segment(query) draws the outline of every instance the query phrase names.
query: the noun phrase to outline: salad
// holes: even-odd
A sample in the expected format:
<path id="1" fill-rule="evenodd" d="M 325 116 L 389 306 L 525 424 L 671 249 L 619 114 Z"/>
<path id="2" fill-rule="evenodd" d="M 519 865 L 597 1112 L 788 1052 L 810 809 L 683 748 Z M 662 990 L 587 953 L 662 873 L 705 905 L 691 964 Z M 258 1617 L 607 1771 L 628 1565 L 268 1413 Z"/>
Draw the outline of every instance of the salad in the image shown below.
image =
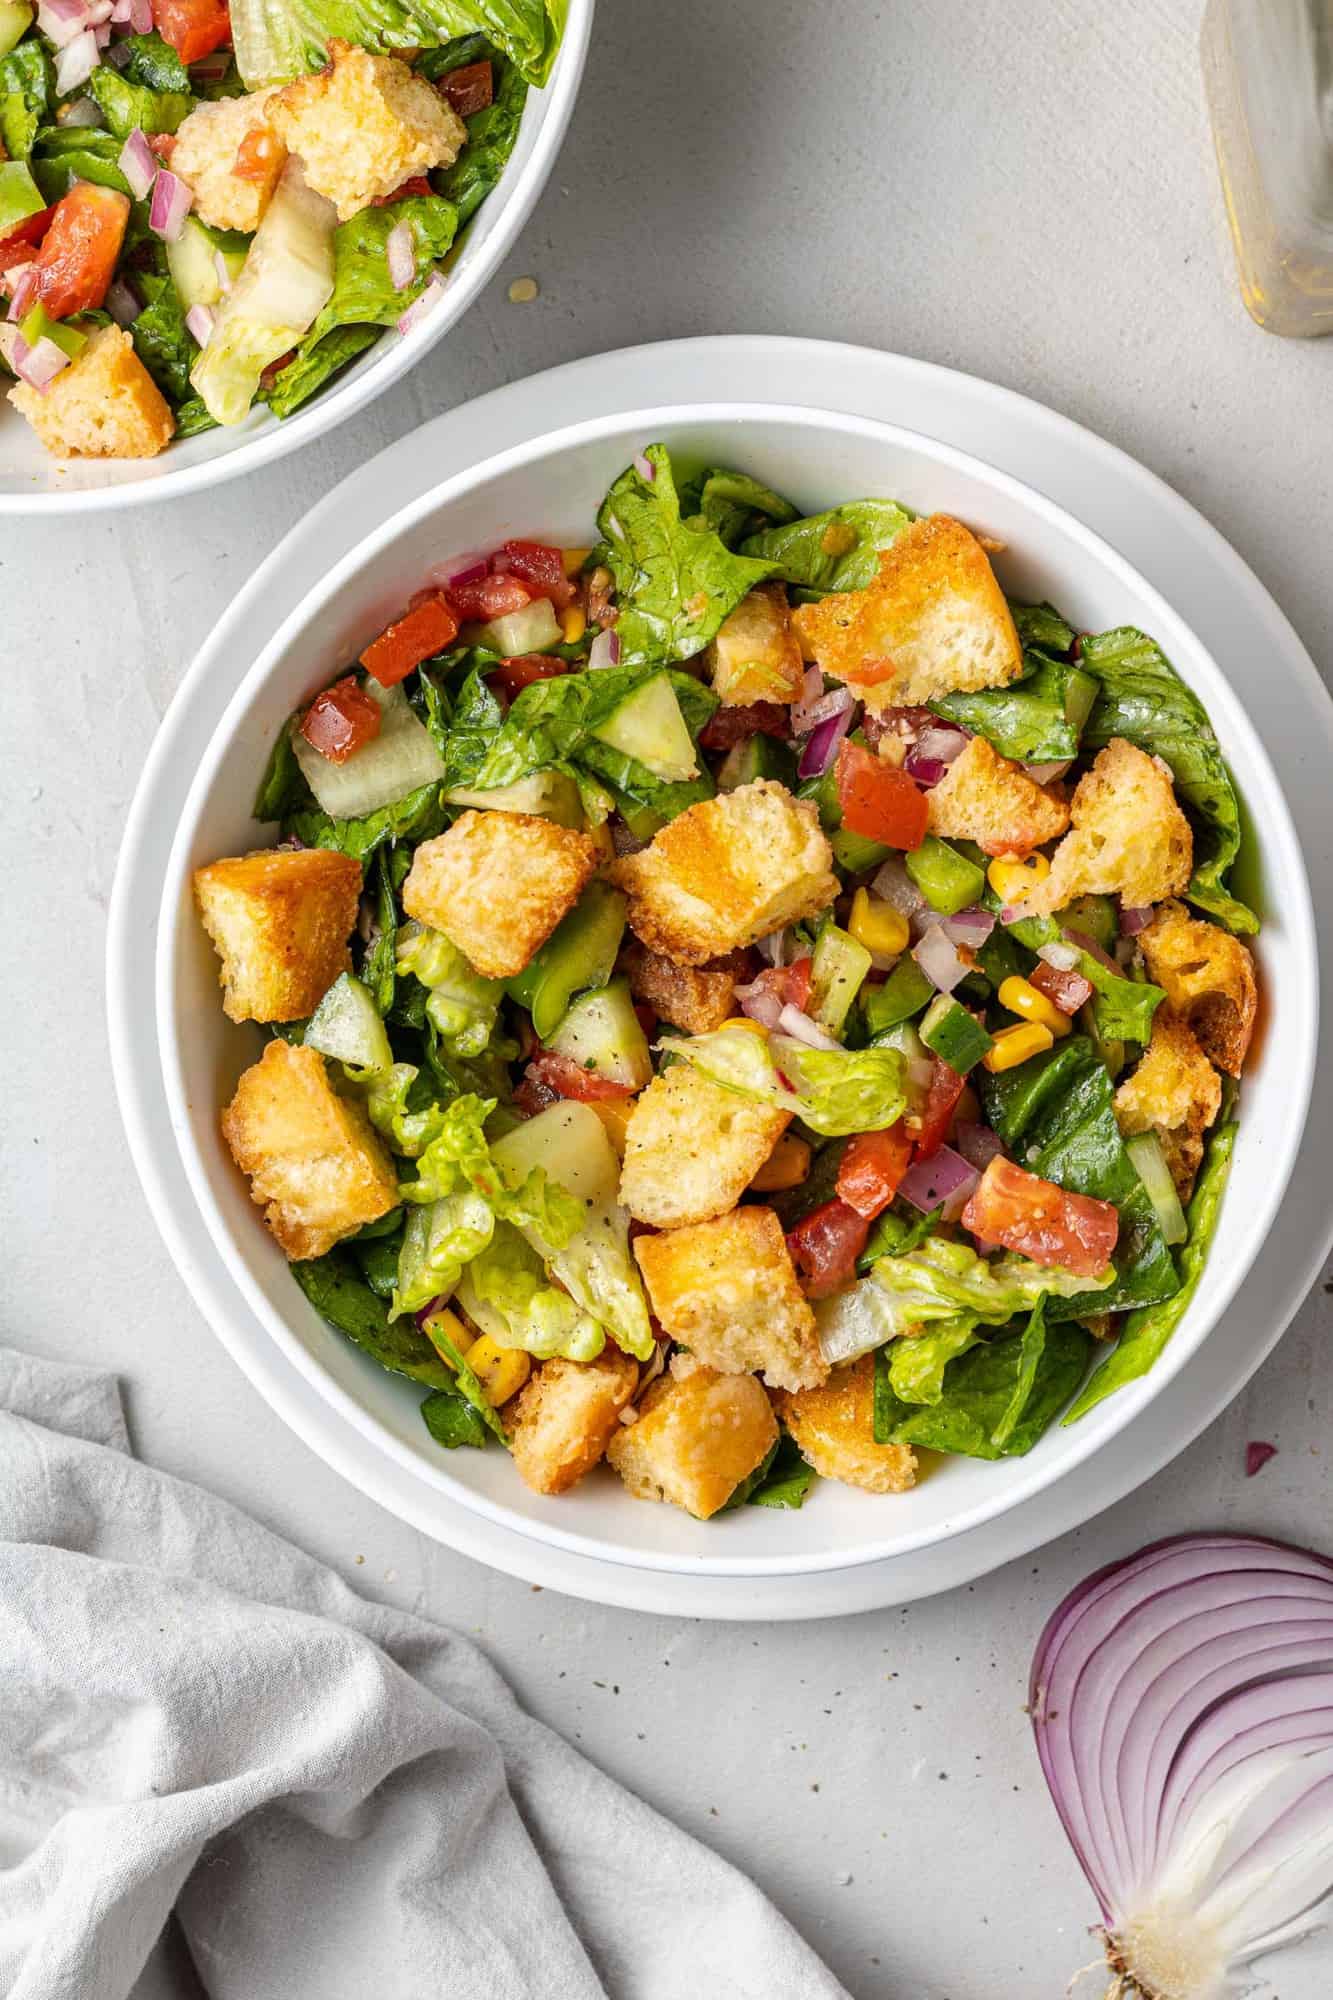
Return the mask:
<path id="1" fill-rule="evenodd" d="M 985 541 L 958 520 L 864 498 L 809 516 L 744 472 L 680 467 L 651 444 L 611 486 L 587 549 L 520 540 L 450 565 L 280 732 L 254 808 L 276 843 L 196 872 L 197 907 L 221 958 L 226 1013 L 271 1034 L 223 1113 L 223 1134 L 302 1290 L 325 1319 L 384 1366 L 426 1386 L 422 1420 L 441 1447 L 506 1448 L 532 1488 L 561 1494 L 605 1460 L 634 1494 L 708 1518 L 743 1503 L 799 1507 L 818 1474 L 882 1494 L 910 1489 L 932 1454 L 1015 1457 L 1151 1368 L 1191 1302 L 1218 1221 L 1255 1014 L 1254 915 L 1230 887 L 1242 839 L 1236 796 L 1206 713 L 1150 636 L 1132 627 L 1080 635 L 1052 605 L 1007 602 Z"/>
<path id="2" fill-rule="evenodd" d="M 154 457 L 173 439 L 240 422 L 257 402 L 286 418 L 394 325 L 404 335 L 438 302 L 460 233 L 499 180 L 517 137 L 528 88 L 545 83 L 558 50 L 565 0 L 385 0 L 339 7 L 318 0 L 96 0 L 0 0 L 0 358 L 16 381 L 8 396 L 54 456 Z"/>

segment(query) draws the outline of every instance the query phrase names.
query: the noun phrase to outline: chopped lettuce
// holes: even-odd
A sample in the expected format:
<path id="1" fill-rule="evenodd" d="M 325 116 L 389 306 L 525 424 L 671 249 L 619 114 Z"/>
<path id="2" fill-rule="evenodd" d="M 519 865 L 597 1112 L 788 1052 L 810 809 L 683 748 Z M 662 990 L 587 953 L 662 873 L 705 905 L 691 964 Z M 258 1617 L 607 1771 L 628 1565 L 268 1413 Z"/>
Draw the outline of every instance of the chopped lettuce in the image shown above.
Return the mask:
<path id="1" fill-rule="evenodd" d="M 594 1360 L 606 1344 L 603 1325 L 566 1292 L 550 1282 L 540 1255 L 514 1225 L 498 1221 L 489 1245 L 464 1269 L 456 1296 L 471 1320 L 501 1346 L 521 1348 L 540 1360 L 556 1356 L 582 1362 Z"/>
<path id="2" fill-rule="evenodd" d="M 878 574 L 879 556 L 909 526 L 914 516 L 895 501 L 869 499 L 845 503 L 819 514 L 760 531 L 741 543 L 742 553 L 771 564 L 773 575 L 797 588 L 820 594 L 866 588 Z"/>
<path id="3" fill-rule="evenodd" d="M 269 408 L 281 419 L 290 415 L 379 338 L 379 329 L 373 325 L 340 327 L 326 335 L 311 349 L 306 341 L 291 361 L 272 378 L 266 397 Z"/>
<path id="4" fill-rule="evenodd" d="M 546 82 L 558 48 L 565 12 L 563 0 L 231 0 L 231 29 L 238 67 L 248 89 L 291 78 L 324 64 L 329 40 L 337 37 L 380 53 L 436 44 L 475 32 L 483 33 L 536 86 Z"/>
<path id="5" fill-rule="evenodd" d="M 120 48 L 128 53 L 121 74 L 131 82 L 160 92 L 191 92 L 193 85 L 189 71 L 176 51 L 156 32 L 132 34 L 120 43 Z"/>
<path id="6" fill-rule="evenodd" d="M 439 1324 L 431 1324 L 427 1321 L 430 1340 L 454 1372 L 457 1393 L 469 1406 L 484 1426 L 507 1447 L 509 1440 L 497 1411 L 493 1408 L 479 1378 L 469 1365 L 465 1356 Z"/>
<path id="7" fill-rule="evenodd" d="M 1079 753 L 1080 729 L 1070 718 L 1067 701 L 1071 679 L 1080 675 L 1086 689 L 1087 677 L 1075 663 L 1049 658 L 1038 651 L 1025 651 L 1023 676 L 1003 688 L 949 694 L 929 704 L 935 713 L 984 737 L 1002 755 L 1021 762 L 1046 763 L 1071 759 Z"/>
<path id="8" fill-rule="evenodd" d="M 175 406 L 189 395 L 189 372 L 200 349 L 185 325 L 184 311 L 172 280 L 165 272 L 142 271 L 134 273 L 134 285 L 144 301 L 144 308 L 129 329 L 137 355 L 166 398 Z"/>
<path id="9" fill-rule="evenodd" d="M 705 470 L 698 480 L 681 489 L 681 507 L 692 519 L 696 514 L 730 548 L 734 548 L 747 531 L 756 531 L 762 522 L 779 525 L 796 520 L 798 511 L 791 502 L 746 474 L 713 467 Z"/>
<path id="10" fill-rule="evenodd" d="M 817 1050 L 781 1033 L 766 1038 L 740 1027 L 728 1027 L 688 1038 L 664 1037 L 660 1049 L 694 1065 L 716 1082 L 744 1096 L 776 1104 L 795 1113 L 814 1131 L 830 1138 L 885 1128 L 896 1122 L 906 1108 L 902 1053 L 892 1048 Z"/>
<path id="11" fill-rule="evenodd" d="M 483 1448 L 488 1438 L 488 1428 L 473 1405 L 455 1389 L 437 1390 L 425 1399 L 421 1406 L 422 1419 L 435 1442 L 447 1449 L 463 1447 Z"/>
<path id="12" fill-rule="evenodd" d="M 972 1347 L 982 1337 L 978 1330 L 979 1322 L 973 1314 L 961 1313 L 937 1323 L 917 1334 L 894 1340 L 889 1347 L 889 1377 L 894 1393 L 905 1402 L 917 1404 L 938 1402 L 942 1395 L 945 1371 L 949 1362 Z"/>
<path id="13" fill-rule="evenodd" d="M 1131 1041 L 1146 1044 L 1150 1037 L 1153 1015 L 1166 996 L 1161 989 L 1145 980 L 1134 980 L 1111 969 L 1072 940 L 1056 919 L 1032 916 L 1008 926 L 1008 934 L 1030 950 L 1037 951 L 1042 944 L 1059 942 L 1068 945 L 1079 954 L 1076 969 L 1095 988 L 1092 1005 L 1098 1033 L 1104 1042 Z"/>
<path id="14" fill-rule="evenodd" d="M 941 1396 L 929 1404 L 912 1405 L 896 1395 L 891 1378 L 891 1350 L 882 1350 L 877 1356 L 873 1414 L 875 1439 L 991 1460 L 1026 1454 L 1049 1428 L 1077 1388 L 1087 1368 L 1092 1336 L 1072 1321 L 1046 1327 L 1044 1301 L 1037 1302 L 1021 1334 L 1009 1334 L 976 1344 L 947 1365 Z"/>
<path id="15" fill-rule="evenodd" d="M 445 934 L 413 922 L 398 931 L 394 966 L 399 974 L 413 974 L 429 991 L 426 1010 L 448 1052 L 464 1057 L 478 1055 L 491 1043 L 505 982 L 483 978 Z"/>
<path id="16" fill-rule="evenodd" d="M 493 60 L 494 90 L 492 103 L 467 118 L 468 140 L 453 163 L 436 177 L 441 192 L 455 207 L 460 229 L 497 185 L 517 141 L 529 86 L 523 73 L 510 62 Z"/>
<path id="17" fill-rule="evenodd" d="M 146 133 L 174 133 L 195 107 L 195 100 L 187 85 L 184 89 L 164 89 L 133 81 L 105 64 L 98 64 L 89 78 L 88 87 L 100 110 L 111 133 L 123 141 L 137 128 Z"/>
<path id="18" fill-rule="evenodd" d="M 360 1275 L 346 1250 L 336 1249 L 323 1257 L 294 1263 L 290 1267 L 295 1280 L 320 1315 L 386 1369 L 438 1388 L 452 1388 L 454 1377 L 426 1339 L 410 1321 L 392 1322 L 383 1302 Z"/>
<path id="19" fill-rule="evenodd" d="M 1049 654 L 1062 655 L 1070 653 L 1077 635 L 1074 629 L 1050 602 L 1031 604 L 1010 600 L 1009 606 L 1022 646 L 1040 649 Z"/>
<path id="20" fill-rule="evenodd" d="M 284 812 L 281 828 L 283 837 L 294 836 L 306 845 L 335 849 L 364 862 L 384 844 L 406 838 L 416 843 L 441 833 L 448 820 L 437 783 L 431 782 L 417 788 L 402 798 L 360 818 L 335 819 L 312 804 Z"/>
<path id="21" fill-rule="evenodd" d="M 467 1263 L 489 1244 L 494 1225 L 494 1212 L 481 1194 L 466 1186 L 444 1196 L 409 1208 L 399 1255 L 397 1279 L 391 1303 L 391 1318 L 418 1312 L 438 1297 L 450 1297 Z"/>
<path id="22" fill-rule="evenodd" d="M 368 207 L 336 227 L 333 238 L 334 278 L 333 291 L 302 346 L 307 356 L 332 330 L 347 325 L 392 325 L 424 287 L 436 262 L 446 254 L 458 229 L 458 214 L 452 203 L 437 196 L 412 196 L 383 207 Z M 408 286 L 396 290 L 389 273 L 386 246 L 391 232 L 402 223 L 408 226 L 415 259 L 415 276 Z"/>
<path id="23" fill-rule="evenodd" d="M 19 44 L 0 63 L 0 140 L 3 144 L 4 156 L 13 159 L 27 159 L 32 152 L 39 133 L 55 102 L 55 68 L 43 42 L 35 37 Z"/>

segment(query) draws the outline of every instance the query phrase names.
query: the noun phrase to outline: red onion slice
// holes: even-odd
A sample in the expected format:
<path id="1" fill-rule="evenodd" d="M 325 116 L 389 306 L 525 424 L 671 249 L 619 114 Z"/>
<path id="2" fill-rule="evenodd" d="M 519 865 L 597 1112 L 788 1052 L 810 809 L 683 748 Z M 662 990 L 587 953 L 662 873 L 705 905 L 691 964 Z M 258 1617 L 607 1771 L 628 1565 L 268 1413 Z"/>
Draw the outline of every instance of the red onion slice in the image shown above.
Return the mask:
<path id="1" fill-rule="evenodd" d="M 18 322 L 24 318 L 34 300 L 40 273 L 34 260 L 19 267 L 16 276 L 12 267 L 7 280 L 12 286 L 6 318 L 11 322 Z"/>
<path id="2" fill-rule="evenodd" d="M 769 966 L 780 967 L 785 964 L 788 938 L 785 928 L 758 940 L 755 949 Z"/>
<path id="3" fill-rule="evenodd" d="M 942 1146 L 927 1159 L 915 1161 L 901 1181 L 898 1192 L 908 1202 L 922 1213 L 929 1213 L 939 1208 L 962 1207 L 979 1182 L 980 1175 L 977 1169 L 950 1147 Z"/>
<path id="4" fill-rule="evenodd" d="M 798 777 L 803 780 L 823 776 L 833 762 L 840 744 L 850 729 L 854 707 L 849 695 L 843 706 L 820 721 L 806 739 L 798 765 Z"/>
<path id="5" fill-rule="evenodd" d="M 212 308 L 204 305 L 195 305 L 185 314 L 185 324 L 201 348 L 207 345 L 215 326 L 216 316 Z"/>
<path id="6" fill-rule="evenodd" d="M 18 375 L 26 384 L 45 394 L 54 380 L 69 364 L 70 358 L 59 345 L 48 337 L 43 336 L 30 345 L 21 338 L 15 343 L 13 364 Z"/>
<path id="7" fill-rule="evenodd" d="M 747 985 L 735 987 L 735 996 L 744 1015 L 771 1031 L 778 1028 L 784 1005 L 780 996 L 773 991 L 772 984 L 760 979 Z"/>
<path id="8" fill-rule="evenodd" d="M 1121 904 L 1119 918 L 1121 933 L 1127 937 L 1136 937 L 1151 923 L 1154 913 L 1152 906 L 1128 906 Z"/>
<path id="9" fill-rule="evenodd" d="M 1037 956 L 1058 971 L 1075 971 L 1079 964 L 1079 951 L 1076 945 L 1060 940 L 1056 940 L 1038 947 Z"/>
<path id="10" fill-rule="evenodd" d="M 37 28 L 58 49 L 63 49 L 91 26 L 91 12 L 82 0 L 39 0 L 36 19 Z"/>
<path id="11" fill-rule="evenodd" d="M 396 321 L 397 331 L 402 335 L 406 335 L 428 315 L 445 292 L 445 283 L 439 273 L 435 271 L 419 296 Z"/>
<path id="12" fill-rule="evenodd" d="M 66 43 L 61 49 L 56 62 L 55 80 L 57 93 L 64 96 L 76 91 L 90 76 L 101 60 L 95 33 L 88 27 Z"/>
<path id="13" fill-rule="evenodd" d="M 931 923 L 913 949 L 912 955 L 923 973 L 940 992 L 951 994 L 970 970 L 960 956 L 958 949 L 940 923 Z"/>
<path id="14" fill-rule="evenodd" d="M 633 460 L 634 467 L 644 481 L 651 484 L 656 479 L 656 468 L 652 461 L 643 454 L 636 454 Z"/>
<path id="15" fill-rule="evenodd" d="M 823 697 L 823 678 L 819 669 L 812 665 L 806 669 L 800 698 L 791 705 L 791 725 L 794 735 L 808 734 L 819 718 L 813 713 Z"/>
<path id="16" fill-rule="evenodd" d="M 488 560 L 483 557 L 469 563 L 447 577 L 447 587 L 462 587 L 482 580 L 488 573 Z"/>
<path id="17" fill-rule="evenodd" d="M 158 172 L 159 163 L 153 154 L 143 131 L 135 127 L 126 139 L 118 158 L 118 165 L 135 199 L 143 200 L 152 188 Z"/>
<path id="18" fill-rule="evenodd" d="M 597 670 L 617 667 L 620 660 L 620 639 L 613 629 L 606 629 L 599 632 L 593 641 L 589 651 L 588 669 Z"/>
<path id="19" fill-rule="evenodd" d="M 900 856 L 894 855 L 885 861 L 875 876 L 871 885 L 873 892 L 891 904 L 899 913 L 910 921 L 928 909 L 925 898 L 907 873 L 905 865 Z"/>
<path id="20" fill-rule="evenodd" d="M 940 926 L 953 943 L 975 950 L 987 942 L 997 921 L 994 915 L 980 906 L 970 906 L 965 909 L 940 919 Z"/>
<path id="21" fill-rule="evenodd" d="M 193 195 L 188 185 L 168 168 L 159 166 L 153 183 L 149 219 L 149 228 L 166 242 L 173 242 L 179 239 L 186 218 L 192 205 Z"/>
<path id="22" fill-rule="evenodd" d="M 1089 935 L 1075 928 L 1067 928 L 1065 934 L 1067 938 L 1108 970 L 1116 973 L 1120 969 L 1113 958 Z"/>
<path id="23" fill-rule="evenodd" d="M 915 748 L 908 753 L 903 768 L 925 789 L 932 789 L 945 776 L 948 766 L 942 759 L 922 755 Z"/>
<path id="24" fill-rule="evenodd" d="M 154 23 L 153 18 L 152 0 L 131 0 L 130 22 L 134 32 L 141 34 L 152 32 Z M 219 74 L 226 75 L 225 67 Z"/>
<path id="25" fill-rule="evenodd" d="M 399 293 L 412 285 L 416 277 L 416 252 L 415 239 L 410 223 L 402 219 L 391 229 L 385 243 L 385 255 L 390 282 Z"/>
<path id="26" fill-rule="evenodd" d="M 822 1050 L 839 1050 L 842 1046 L 837 1040 L 829 1035 L 807 1015 L 789 1002 L 781 1007 L 776 1026 L 781 1032 L 811 1048 Z"/>

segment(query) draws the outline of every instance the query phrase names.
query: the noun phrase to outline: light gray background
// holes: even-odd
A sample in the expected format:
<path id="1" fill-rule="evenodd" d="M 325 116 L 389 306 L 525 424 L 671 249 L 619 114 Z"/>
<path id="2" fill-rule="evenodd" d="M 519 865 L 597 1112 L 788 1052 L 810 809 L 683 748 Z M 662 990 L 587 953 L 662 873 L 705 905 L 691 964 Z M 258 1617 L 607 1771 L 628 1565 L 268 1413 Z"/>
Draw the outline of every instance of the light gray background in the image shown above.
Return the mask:
<path id="1" fill-rule="evenodd" d="M 380 405 L 304 455 L 175 507 L 32 528 L 7 523 L 0 551 L 0 627 L 9 637 L 0 782 L 10 900 L 4 966 L 4 1332 L 34 1351 L 113 1364 L 126 1379 L 141 1452 L 235 1499 L 370 1590 L 458 1624 L 488 1647 L 527 1704 L 629 1785 L 754 1874 L 861 2000 L 976 2000 L 1058 1994 L 1085 1959 L 1092 1902 L 1047 1804 L 1022 1708 L 1028 1658 L 1042 1620 L 1063 1591 L 1096 1564 L 1178 1528 L 1240 1526 L 1329 1541 L 1328 1301 L 1318 1290 L 1248 1392 L 1178 1463 L 1106 1518 L 976 1585 L 909 1609 L 805 1627 L 715 1627 L 599 1610 L 495 1576 L 397 1524 L 322 1466 L 273 1417 L 203 1327 L 155 1234 L 126 1155 L 107 1067 L 102 968 L 104 915 L 120 829 L 149 741 L 193 650 L 256 563 L 331 484 L 429 414 L 523 374 L 620 344 L 712 331 L 788 332 L 864 342 L 955 365 L 1031 394 L 1102 432 L 1170 480 L 1226 533 L 1276 594 L 1326 674 L 1333 660 L 1329 565 L 1333 343 L 1279 343 L 1252 327 L 1235 287 L 1200 88 L 1194 5 L 1177 0 L 919 0 L 912 7 L 861 0 L 603 0 L 581 103 L 553 180 L 512 261 L 460 328 Z M 1243 1479 L 1244 1444 L 1271 1438 L 1281 1453 L 1257 1480 Z M 508 281 L 530 272 L 542 286 L 535 305 L 508 304 Z"/>

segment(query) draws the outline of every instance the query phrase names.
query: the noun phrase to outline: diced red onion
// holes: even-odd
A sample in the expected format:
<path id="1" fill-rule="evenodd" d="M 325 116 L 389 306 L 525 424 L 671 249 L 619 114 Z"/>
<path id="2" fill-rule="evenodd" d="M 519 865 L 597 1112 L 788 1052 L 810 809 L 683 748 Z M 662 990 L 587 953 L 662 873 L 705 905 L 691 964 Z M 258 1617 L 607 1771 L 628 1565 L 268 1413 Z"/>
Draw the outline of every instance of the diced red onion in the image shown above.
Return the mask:
<path id="1" fill-rule="evenodd" d="M 921 970 L 938 990 L 950 994 L 967 974 L 969 969 L 959 954 L 958 948 L 939 922 L 931 923 L 913 949 L 912 955 Z"/>
<path id="2" fill-rule="evenodd" d="M 620 641 L 614 629 L 606 629 L 599 632 L 593 641 L 589 651 L 588 662 L 589 669 L 596 670 L 618 666 L 620 659 Z"/>
<path id="3" fill-rule="evenodd" d="M 102 125 L 102 115 L 98 106 L 91 96 L 85 95 L 63 106 L 57 120 L 62 128 L 96 128 Z M 107 30 L 100 28 L 94 32 L 98 38 Z M 99 48 L 106 46 L 99 40 Z"/>
<path id="4" fill-rule="evenodd" d="M 427 1320 L 447 1305 L 449 1296 L 441 1294 L 434 1297 L 414 1315 L 414 1322 L 419 1331 L 425 1332 Z"/>
<path id="5" fill-rule="evenodd" d="M 159 162 L 153 154 L 143 131 L 137 127 L 128 134 L 118 158 L 118 165 L 135 199 L 143 200 L 152 188 L 159 169 Z"/>
<path id="6" fill-rule="evenodd" d="M 93 31 L 100 58 L 102 52 L 106 51 L 111 42 L 112 30 L 109 23 L 101 23 Z M 63 122 L 68 123 L 77 122 L 67 117 Z"/>
<path id="7" fill-rule="evenodd" d="M 404 291 L 416 280 L 416 245 L 411 223 L 401 219 L 390 231 L 385 244 L 386 262 L 391 283 L 396 291 Z"/>
<path id="8" fill-rule="evenodd" d="M 62 49 L 90 27 L 91 19 L 90 11 L 82 0 L 39 0 L 37 12 L 37 25 L 41 33 L 58 49 Z"/>
<path id="9" fill-rule="evenodd" d="M 149 217 L 149 228 L 166 242 L 173 242 L 179 239 L 193 200 L 192 191 L 186 182 L 164 165 L 158 169 L 153 186 Z"/>
<path id="10" fill-rule="evenodd" d="M 785 928 L 758 940 L 755 948 L 769 966 L 781 968 L 786 962 L 787 932 Z"/>
<path id="11" fill-rule="evenodd" d="M 914 748 L 905 758 L 904 769 L 925 789 L 930 789 L 939 783 L 946 773 L 948 765 L 938 758 L 922 757 Z"/>
<path id="12" fill-rule="evenodd" d="M 937 782 L 936 778 L 927 778 L 916 768 L 917 762 L 938 763 L 947 768 L 966 749 L 969 738 L 967 733 L 960 728 L 935 721 L 920 730 L 906 760 L 906 767 L 910 774 L 918 777 L 926 784 Z"/>
<path id="13" fill-rule="evenodd" d="M 958 1151 L 967 1162 L 982 1173 L 990 1161 L 1003 1153 L 1003 1142 L 990 1126 L 973 1121 L 959 1121 L 956 1127 L 955 1136 Z"/>
<path id="14" fill-rule="evenodd" d="M 105 300 L 106 308 L 115 322 L 123 328 L 131 326 L 143 309 L 139 300 L 126 281 L 116 277 L 109 286 Z"/>
<path id="15" fill-rule="evenodd" d="M 807 1015 L 790 1003 L 782 1006 L 778 1019 L 777 1026 L 781 1032 L 811 1048 L 822 1050 L 837 1050 L 842 1046 L 836 1039 L 830 1036 Z"/>
<path id="16" fill-rule="evenodd" d="M 1067 759 L 1050 762 L 1040 763 L 1025 763 L 1022 767 L 1027 775 L 1039 785 L 1045 785 L 1058 780 L 1068 771 L 1073 760 Z"/>
<path id="17" fill-rule="evenodd" d="M 1088 933 L 1067 926 L 1065 936 L 1105 968 L 1112 971 L 1120 970 L 1113 959 Z"/>
<path id="18" fill-rule="evenodd" d="M 14 364 L 16 372 L 25 383 L 43 393 L 47 391 L 57 375 L 69 364 L 70 358 L 63 349 L 48 337 L 43 336 L 31 345 L 21 339 L 15 344 Z"/>
<path id="19" fill-rule="evenodd" d="M 791 705 L 791 724 L 794 735 L 807 734 L 818 718 L 813 716 L 812 712 L 823 696 L 823 677 L 818 668 L 812 665 L 805 670 L 800 698 Z"/>
<path id="20" fill-rule="evenodd" d="M 652 483 L 656 476 L 656 466 L 643 454 L 636 454 L 633 461 L 634 468 L 645 482 Z"/>
<path id="21" fill-rule="evenodd" d="M 472 562 L 448 576 L 447 583 L 450 587 L 462 587 L 482 580 L 488 573 L 488 564 L 485 557 Z"/>
<path id="22" fill-rule="evenodd" d="M 129 26 L 131 18 L 131 0 L 114 0 L 109 18 L 116 25 Z"/>
<path id="23" fill-rule="evenodd" d="M 420 295 L 399 318 L 396 324 L 400 334 L 407 334 L 427 316 L 445 292 L 445 282 L 437 271 L 432 276 Z"/>
<path id="24" fill-rule="evenodd" d="M 1128 937 L 1135 937 L 1147 928 L 1153 917 L 1153 906 L 1127 906 L 1121 903 L 1119 917 L 1121 934 Z"/>
<path id="25" fill-rule="evenodd" d="M 927 1159 L 914 1162 L 900 1183 L 899 1194 L 921 1213 L 929 1213 L 945 1204 L 962 1207 L 980 1179 L 978 1170 L 949 1146 L 942 1146 Z"/>
<path id="26" fill-rule="evenodd" d="M 844 686 L 838 686 L 823 694 L 804 711 L 804 722 L 811 731 L 827 721 L 851 714 L 855 704 L 853 694 Z"/>
<path id="27" fill-rule="evenodd" d="M 744 1014 L 770 1031 L 778 1027 L 784 1004 L 780 996 L 774 992 L 772 983 L 760 979 L 748 985 L 735 987 L 735 996 Z"/>
<path id="28" fill-rule="evenodd" d="M 17 322 L 25 317 L 33 300 L 39 280 L 39 270 L 34 260 L 19 268 L 17 275 L 13 275 L 12 266 L 9 278 L 12 288 L 6 318 L 12 322 Z"/>
<path id="29" fill-rule="evenodd" d="M 216 316 L 212 308 L 201 304 L 197 304 L 189 309 L 185 316 L 185 324 L 201 348 L 207 345 L 215 326 Z"/>
<path id="30" fill-rule="evenodd" d="M 136 33 L 147 33 L 153 30 L 153 13 L 151 0 L 131 0 L 130 23 Z"/>
<path id="31" fill-rule="evenodd" d="M 835 758 L 839 746 L 850 727 L 855 706 L 849 697 L 843 707 L 820 721 L 805 741 L 798 767 L 798 776 L 801 780 L 823 776 Z"/>
<path id="32" fill-rule="evenodd" d="M 1038 947 L 1037 956 L 1058 971 L 1075 971 L 1079 964 L 1079 951 L 1077 946 L 1064 940 L 1056 940 Z"/>
<path id="33" fill-rule="evenodd" d="M 64 96 L 78 89 L 90 77 L 100 60 L 100 53 L 94 32 L 90 29 L 85 29 L 61 47 L 56 63 L 55 80 L 57 93 Z"/>
<path id="34" fill-rule="evenodd" d="M 881 867 L 873 879 L 871 886 L 874 893 L 890 903 L 900 914 L 910 920 L 927 909 L 926 900 L 907 872 L 901 856 L 892 855 Z"/>
<path id="35" fill-rule="evenodd" d="M 1270 1442 L 1254 1440 L 1247 1442 L 1245 1456 L 1245 1471 L 1247 1477 L 1255 1477 L 1277 1454 L 1278 1448 Z"/>
<path id="36" fill-rule="evenodd" d="M 940 926 L 953 943 L 975 950 L 986 943 L 994 928 L 996 920 L 995 915 L 979 906 L 971 906 L 952 915 L 939 918 Z"/>

